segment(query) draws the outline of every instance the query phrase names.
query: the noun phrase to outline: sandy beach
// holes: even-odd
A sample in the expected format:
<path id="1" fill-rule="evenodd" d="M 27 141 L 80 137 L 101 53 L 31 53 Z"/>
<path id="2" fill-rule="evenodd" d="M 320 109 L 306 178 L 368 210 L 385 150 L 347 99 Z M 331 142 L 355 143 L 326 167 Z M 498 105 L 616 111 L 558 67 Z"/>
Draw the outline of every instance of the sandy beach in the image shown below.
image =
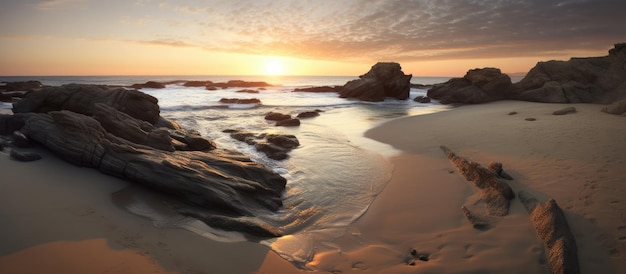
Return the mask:
<path id="1" fill-rule="evenodd" d="M 390 159 L 394 166 L 392 179 L 364 215 L 347 229 L 345 235 L 324 246 L 306 267 L 312 272 L 352 273 L 547 273 L 543 243 L 538 237 L 528 215 L 517 198 L 512 201 L 509 216 L 492 218 L 493 228 L 485 231 L 475 230 L 464 216 L 460 206 L 472 206 L 477 200 L 477 189 L 458 174 L 438 146 L 445 145 L 460 155 L 482 164 L 498 160 L 515 180 L 508 182 L 515 191 L 524 190 L 535 195 L 541 202 L 553 197 L 564 211 L 576 238 L 582 273 L 621 273 L 626 271 L 626 204 L 624 200 L 626 176 L 620 170 L 626 162 L 626 151 L 624 118 L 600 112 L 601 105 L 565 105 L 502 101 L 488 104 L 465 106 L 433 114 L 396 119 L 368 131 L 365 136 L 390 145 L 402 152 Z M 0 219 L 0 273 L 302 273 L 264 246 L 254 243 L 219 243 L 180 229 L 155 228 L 150 221 L 128 213 L 111 202 L 111 194 L 126 187 L 126 182 L 101 174 L 96 170 L 74 167 L 43 150 L 35 148 L 44 158 L 38 162 L 22 163 L 11 160 L 5 151 L 0 156 Z M 568 106 L 575 106 L 578 112 L 556 117 L 550 113 Z M 411 249 L 415 250 L 425 260 L 412 260 Z"/>

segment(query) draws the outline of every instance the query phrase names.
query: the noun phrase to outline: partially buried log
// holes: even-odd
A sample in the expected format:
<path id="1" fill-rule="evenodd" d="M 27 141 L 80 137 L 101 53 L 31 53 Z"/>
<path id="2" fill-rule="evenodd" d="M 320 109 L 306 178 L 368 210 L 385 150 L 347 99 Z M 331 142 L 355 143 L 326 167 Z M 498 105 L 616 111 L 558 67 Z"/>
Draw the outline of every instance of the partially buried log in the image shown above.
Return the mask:
<path id="1" fill-rule="evenodd" d="M 580 273 L 577 251 L 577 245 L 573 234 L 570 229 L 564 213 L 558 205 L 555 200 L 551 199 L 541 205 L 536 199 L 526 192 L 520 191 L 519 197 L 523 205 L 529 213 L 538 235 L 543 241 L 546 247 L 547 251 L 548 266 L 551 272 L 557 274 L 565 273 L 572 274 Z"/>

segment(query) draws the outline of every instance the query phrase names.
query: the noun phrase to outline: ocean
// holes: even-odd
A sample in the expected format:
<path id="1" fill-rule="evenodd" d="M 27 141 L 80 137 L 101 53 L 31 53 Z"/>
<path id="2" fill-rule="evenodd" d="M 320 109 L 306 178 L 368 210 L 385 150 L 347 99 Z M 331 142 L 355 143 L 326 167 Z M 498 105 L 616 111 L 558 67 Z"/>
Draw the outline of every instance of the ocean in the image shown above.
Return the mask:
<path id="1" fill-rule="evenodd" d="M 278 213 L 262 214 L 257 218 L 286 232 L 287 236 L 260 241 L 294 264 L 301 267 L 335 238 L 345 233 L 346 227 L 364 214 L 377 195 L 382 191 L 391 175 L 392 167 L 386 158 L 398 153 L 393 147 L 363 137 L 364 132 L 380 123 L 399 117 L 444 111 L 449 108 L 435 101 L 425 104 L 413 102 L 412 98 L 427 94 L 425 89 L 411 89 L 409 100 L 388 99 L 383 102 L 367 102 L 339 98 L 336 93 L 315 93 L 291 92 L 296 88 L 332 85 L 343 85 L 357 76 L 284 76 L 280 77 L 252 76 L 61 76 L 24 77 L 0 77 L 0 81 L 16 81 L 37 80 L 46 85 L 59 85 L 71 83 L 111 85 L 128 85 L 150 81 L 168 82 L 178 80 L 209 80 L 215 82 L 225 82 L 229 80 L 264 81 L 274 85 L 260 90 L 255 94 L 236 92 L 243 88 L 230 88 L 210 91 L 202 87 L 184 87 L 181 83 L 167 85 L 164 89 L 140 89 L 160 100 L 161 116 L 177 122 L 185 128 L 198 130 L 203 136 L 213 139 L 219 148 L 237 150 L 285 177 L 288 181 L 284 197 L 284 207 Z M 131 187 L 114 195 L 113 200 L 131 212 L 152 219 L 155 226 L 183 228 L 218 241 L 246 241 L 246 237 L 238 233 L 218 230 L 192 219 L 174 215 L 161 209 L 159 205 L 159 197 L 145 192 L 138 188 Z M 282 133 L 295 135 L 301 143 L 299 147 L 291 151 L 288 159 L 280 161 L 273 160 L 256 151 L 254 147 L 235 140 L 223 131 L 229 129 L 244 130 L 256 133 Z M 320 116 L 302 120 L 299 127 L 278 127 L 263 118 L 270 111 L 294 115 L 306 111 L 320 111 Z M 218 101 L 223 98 L 259 98 L 262 104 L 223 104 Z M 451 77 L 413 77 L 412 84 L 433 84 L 447 81 Z M 2 104 L 2 108 L 11 108 L 10 104 Z"/>

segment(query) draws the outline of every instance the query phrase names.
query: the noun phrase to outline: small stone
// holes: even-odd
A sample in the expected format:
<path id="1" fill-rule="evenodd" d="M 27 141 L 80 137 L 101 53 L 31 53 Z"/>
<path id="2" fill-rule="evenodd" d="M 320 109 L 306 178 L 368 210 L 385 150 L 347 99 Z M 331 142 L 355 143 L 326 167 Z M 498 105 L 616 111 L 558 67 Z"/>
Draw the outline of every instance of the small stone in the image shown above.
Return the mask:
<path id="1" fill-rule="evenodd" d="M 575 107 L 569 107 L 559 110 L 553 112 L 553 115 L 564 115 L 570 113 L 576 113 L 577 111 Z"/>
<path id="2" fill-rule="evenodd" d="M 275 121 L 279 121 L 291 119 L 291 115 L 279 113 L 277 112 L 270 112 L 265 115 L 265 119 L 268 120 Z"/>
<path id="3" fill-rule="evenodd" d="M 427 96 L 416 96 L 418 97 L 414 98 L 414 101 L 420 103 L 430 103 L 432 99 Z"/>
<path id="4" fill-rule="evenodd" d="M 535 121 L 538 119 L 534 118 L 527 118 L 524 120 L 529 121 Z"/>
<path id="5" fill-rule="evenodd" d="M 422 254 L 420 255 L 419 255 L 418 259 L 422 261 L 429 261 L 429 258 L 427 254 Z"/>
<path id="6" fill-rule="evenodd" d="M 309 118 L 316 117 L 320 115 L 318 111 L 306 111 L 308 112 L 303 112 L 298 114 L 297 117 L 300 118 Z"/>
<path id="7" fill-rule="evenodd" d="M 411 255 L 415 257 L 418 255 L 417 250 L 413 249 L 411 249 L 410 252 Z"/>
<path id="8" fill-rule="evenodd" d="M 508 115 L 514 115 L 518 114 L 518 112 L 512 111 L 513 112 L 509 112 Z"/>
<path id="9" fill-rule="evenodd" d="M 12 158 L 18 161 L 25 162 L 29 162 L 39 160 L 43 157 L 35 153 L 28 152 L 24 152 L 13 149 L 10 154 L 11 158 Z"/>
<path id="10" fill-rule="evenodd" d="M 300 120 L 298 119 L 289 119 L 285 120 L 279 121 L 276 123 L 276 126 L 293 127 L 300 126 Z"/>

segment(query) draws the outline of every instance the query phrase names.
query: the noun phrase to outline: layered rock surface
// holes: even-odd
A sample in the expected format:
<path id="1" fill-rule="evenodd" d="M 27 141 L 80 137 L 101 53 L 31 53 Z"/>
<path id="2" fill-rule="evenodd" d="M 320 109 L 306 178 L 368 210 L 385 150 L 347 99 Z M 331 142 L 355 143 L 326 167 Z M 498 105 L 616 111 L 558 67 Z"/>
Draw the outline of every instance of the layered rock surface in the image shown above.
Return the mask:
<path id="1" fill-rule="evenodd" d="M 609 50 L 609 56 L 584 58 L 572 58 L 567 61 L 557 61 L 539 62 L 520 82 L 512 84 L 508 76 L 501 73 L 499 69 L 489 68 L 471 70 L 462 78 L 454 78 L 445 83 L 436 85 L 428 91 L 428 96 L 444 103 L 452 103 L 473 104 L 505 99 L 552 103 L 598 103 L 607 104 L 626 97 L 626 43 L 622 43 Z"/>
<path id="2" fill-rule="evenodd" d="M 360 79 L 350 81 L 343 86 L 340 90 L 340 98 L 352 98 L 367 101 L 383 101 L 386 97 L 391 97 L 402 100 L 408 99 L 410 90 L 410 81 L 413 75 L 406 75 L 402 72 L 401 67 L 398 63 L 388 62 L 389 63 L 379 62 L 373 66 L 366 74 L 359 76 Z"/>
<path id="3" fill-rule="evenodd" d="M 175 210 L 182 214 L 200 218 L 212 226 L 230 230 L 238 230 L 263 237 L 280 235 L 280 231 L 249 217 L 261 212 L 276 211 L 282 206 L 281 196 L 286 184 L 285 179 L 239 153 L 216 149 L 214 143 L 194 132 L 182 129 L 176 124 L 160 117 L 156 99 L 139 91 L 93 86 L 68 85 L 60 87 L 45 88 L 28 95 L 13 108 L 18 112 L 40 112 L 20 115 L 25 120 L 21 131 L 31 139 L 43 145 L 67 161 L 79 166 L 97 168 L 102 172 L 134 182 L 177 198 L 181 203 Z M 19 123 L 11 120 L 10 127 L 20 127 Z"/>

